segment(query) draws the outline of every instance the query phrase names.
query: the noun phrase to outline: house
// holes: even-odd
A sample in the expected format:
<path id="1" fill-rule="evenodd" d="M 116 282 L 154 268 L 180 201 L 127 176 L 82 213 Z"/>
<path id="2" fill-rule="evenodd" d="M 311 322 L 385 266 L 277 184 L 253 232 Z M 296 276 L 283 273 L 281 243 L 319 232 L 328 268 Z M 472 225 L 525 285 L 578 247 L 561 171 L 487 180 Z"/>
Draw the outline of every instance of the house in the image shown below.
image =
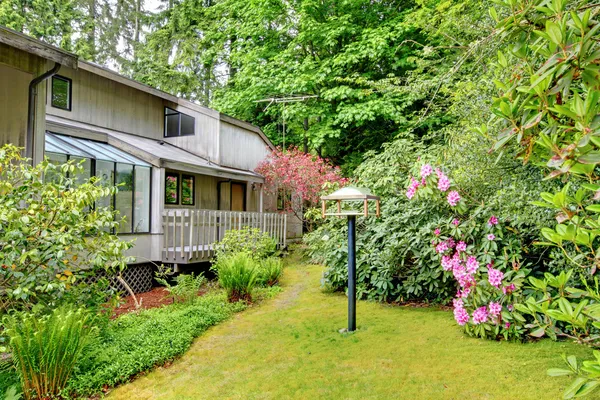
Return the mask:
<path id="1" fill-rule="evenodd" d="M 0 26 L 0 144 L 11 143 L 25 148 L 25 153 L 35 164 L 47 157 L 51 162 L 62 163 L 68 160 L 82 160 L 87 176 L 99 176 L 108 183 L 122 185 L 116 197 L 104 199 L 102 205 L 114 207 L 125 219 L 116 232 L 125 239 L 136 239 L 130 255 L 135 256 L 139 263 L 150 261 L 180 265 L 210 260 L 214 243 L 221 238 L 226 230 L 252 226 L 267 232 L 282 246 L 297 227 L 287 224 L 287 216 L 276 212 L 276 201 L 263 194 L 264 178 L 253 170 L 274 149 L 273 145 L 258 127 L 135 81 L 92 63 L 80 60 L 76 55 Z"/>

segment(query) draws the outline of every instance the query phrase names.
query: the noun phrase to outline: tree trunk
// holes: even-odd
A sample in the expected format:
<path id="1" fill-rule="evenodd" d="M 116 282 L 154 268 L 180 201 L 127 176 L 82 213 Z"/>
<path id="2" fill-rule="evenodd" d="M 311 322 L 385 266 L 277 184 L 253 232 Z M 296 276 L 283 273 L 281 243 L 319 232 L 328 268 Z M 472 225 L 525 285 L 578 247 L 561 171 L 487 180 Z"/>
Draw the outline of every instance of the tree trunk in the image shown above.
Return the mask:
<path id="1" fill-rule="evenodd" d="M 307 132 L 309 128 L 309 122 L 308 117 L 305 117 L 303 123 L 304 132 L 303 141 L 303 150 L 306 155 L 308 152 L 308 134 Z"/>

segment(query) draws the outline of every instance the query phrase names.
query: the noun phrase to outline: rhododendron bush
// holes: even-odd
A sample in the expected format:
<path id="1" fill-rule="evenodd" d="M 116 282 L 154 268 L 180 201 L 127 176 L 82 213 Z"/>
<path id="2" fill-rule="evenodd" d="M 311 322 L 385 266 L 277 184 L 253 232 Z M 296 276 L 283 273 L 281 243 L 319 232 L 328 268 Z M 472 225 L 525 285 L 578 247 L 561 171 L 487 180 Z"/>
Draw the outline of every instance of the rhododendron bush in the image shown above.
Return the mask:
<path id="1" fill-rule="evenodd" d="M 519 311 L 515 310 L 515 302 L 521 301 L 524 281 L 530 271 L 523 267 L 522 242 L 520 237 L 508 231 L 504 222 L 494 215 L 485 215 L 475 207 L 470 213 L 469 203 L 461 196 L 459 188 L 455 188 L 447 174 L 440 168 L 434 168 L 427 163 L 418 168 L 420 175 L 411 177 L 405 195 L 413 201 L 421 201 L 436 206 L 445 206 L 451 209 L 454 215 L 448 218 L 431 232 L 431 246 L 435 252 L 439 269 L 444 271 L 445 276 L 454 280 L 456 284 L 456 294 L 452 303 L 454 316 L 458 324 L 465 327 L 467 333 L 483 337 L 519 338 L 525 331 L 524 324 L 526 320 Z"/>
<path id="2" fill-rule="evenodd" d="M 304 220 L 304 210 L 317 205 L 324 190 L 328 190 L 345 185 L 347 181 L 341 174 L 338 167 L 334 167 L 318 156 L 303 152 L 296 147 L 292 147 L 284 152 L 279 148 L 271 153 L 267 158 L 258 165 L 255 171 L 265 177 L 265 192 L 275 197 L 283 193 L 281 198 L 284 211 L 294 213 L 299 219 Z"/>

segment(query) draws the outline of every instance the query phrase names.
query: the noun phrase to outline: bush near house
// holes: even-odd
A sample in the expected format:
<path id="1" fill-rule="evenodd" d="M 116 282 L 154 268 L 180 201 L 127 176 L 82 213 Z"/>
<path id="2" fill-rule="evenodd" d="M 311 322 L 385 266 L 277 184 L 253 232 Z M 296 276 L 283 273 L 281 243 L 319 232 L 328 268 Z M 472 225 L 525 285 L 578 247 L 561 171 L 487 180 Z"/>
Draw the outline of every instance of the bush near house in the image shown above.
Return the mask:
<path id="1" fill-rule="evenodd" d="M 109 232 L 120 224 L 114 212 L 106 208 L 94 207 L 97 201 L 116 192 L 118 188 L 102 186 L 95 178 L 77 185 L 74 178 L 80 168 L 72 163 L 57 166 L 45 161 L 33 167 L 20 156 L 20 149 L 10 145 L 0 148 L 0 247 L 0 312 L 20 310 L 33 310 L 37 312 L 48 312 L 63 301 L 83 304 L 96 309 L 108 300 L 107 296 L 97 296 L 102 290 L 84 290 L 79 284 L 84 277 L 99 270 L 106 271 L 112 274 L 121 272 L 131 260 L 122 254 L 131 247 L 131 243 L 119 239 Z M 51 174 L 52 179 L 43 179 Z"/>

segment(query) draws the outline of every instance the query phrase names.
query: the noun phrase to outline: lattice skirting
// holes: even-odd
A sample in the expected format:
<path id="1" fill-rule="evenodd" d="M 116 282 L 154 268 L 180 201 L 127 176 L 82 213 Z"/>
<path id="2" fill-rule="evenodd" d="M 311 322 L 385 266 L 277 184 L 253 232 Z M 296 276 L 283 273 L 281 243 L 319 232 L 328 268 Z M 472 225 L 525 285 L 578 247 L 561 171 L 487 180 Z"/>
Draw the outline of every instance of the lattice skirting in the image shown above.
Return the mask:
<path id="1" fill-rule="evenodd" d="M 124 280 L 136 294 L 150 291 L 153 285 L 154 269 L 154 265 L 147 263 L 149 264 L 138 264 L 130 265 L 122 274 Z M 111 286 L 120 292 L 127 293 L 126 289 L 116 277 L 112 276 L 110 279 Z M 85 279 L 86 283 L 96 283 L 101 277 L 106 277 L 106 273 L 102 272 L 98 272 L 98 273 Z"/>

